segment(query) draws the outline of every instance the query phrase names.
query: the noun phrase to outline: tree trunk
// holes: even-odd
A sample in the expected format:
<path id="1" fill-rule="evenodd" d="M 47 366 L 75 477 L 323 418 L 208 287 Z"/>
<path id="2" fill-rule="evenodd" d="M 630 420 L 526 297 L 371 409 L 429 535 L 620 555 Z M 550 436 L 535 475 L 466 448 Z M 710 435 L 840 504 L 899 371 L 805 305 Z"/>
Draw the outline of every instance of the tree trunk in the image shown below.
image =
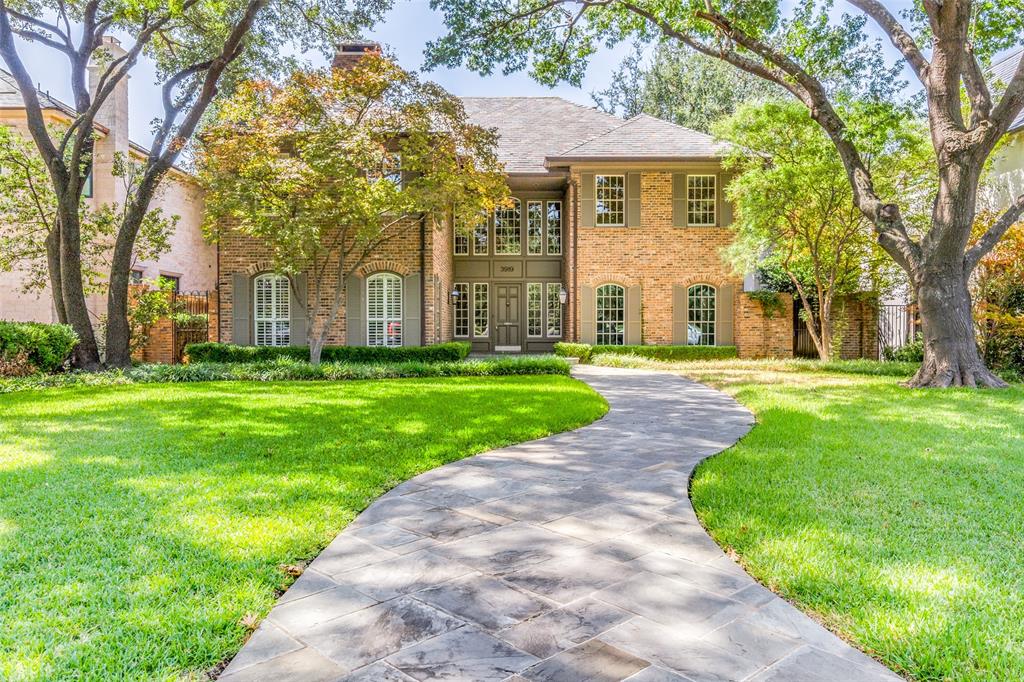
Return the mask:
<path id="1" fill-rule="evenodd" d="M 921 317 L 924 348 L 924 360 L 920 369 L 907 385 L 913 388 L 962 386 L 973 387 L 1007 387 L 1006 383 L 988 369 L 980 355 L 975 334 L 972 313 L 972 302 L 962 264 L 948 264 L 943 267 L 924 268 L 916 279 L 916 293 Z"/>
<path id="2" fill-rule="evenodd" d="M 61 279 L 59 222 L 57 222 L 47 236 L 45 242 L 47 258 L 47 266 L 53 305 L 59 324 L 68 324 L 63 298 Z"/>
<path id="3" fill-rule="evenodd" d="M 61 225 L 59 252 L 61 296 L 68 322 L 72 327 L 80 339 L 72 354 L 72 362 L 75 367 L 89 371 L 95 371 L 101 368 L 99 353 L 84 293 L 81 264 L 78 199 L 76 194 L 70 198 L 64 197 L 58 202 L 58 219 Z"/>
<path id="4" fill-rule="evenodd" d="M 324 340 L 319 333 L 315 338 L 312 339 L 309 347 L 310 349 L 310 363 L 313 365 L 319 365 L 321 362 L 322 351 L 325 345 Z"/>

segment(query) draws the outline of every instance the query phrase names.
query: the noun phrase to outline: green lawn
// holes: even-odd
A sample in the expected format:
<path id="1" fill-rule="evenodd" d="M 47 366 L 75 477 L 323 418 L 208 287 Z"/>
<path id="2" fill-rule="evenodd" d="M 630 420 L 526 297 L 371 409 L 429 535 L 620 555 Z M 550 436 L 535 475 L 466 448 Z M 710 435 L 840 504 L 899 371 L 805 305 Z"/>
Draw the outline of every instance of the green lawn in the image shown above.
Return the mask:
<path id="1" fill-rule="evenodd" d="M 423 471 L 479 451 L 575 427 L 599 417 L 607 409 L 603 400 L 582 384 L 561 376 L 417 379 L 370 382 L 152 385 L 29 391 L 0 397 L 0 680 L 138 680 L 195 678 L 236 651 L 247 632 L 244 624 L 265 615 L 290 578 L 279 567 L 312 558 L 370 501 L 397 483 Z"/>
<path id="2" fill-rule="evenodd" d="M 917 680 L 1024 680 L 1024 386 L 1002 391 L 913 391 L 899 387 L 897 378 L 810 372 L 804 364 L 734 362 L 676 365 L 676 370 L 724 388 L 757 413 L 758 426 L 735 447 L 699 466 L 692 484 L 693 502 L 699 516 L 719 543 L 734 550 L 753 575 L 892 668 Z"/>

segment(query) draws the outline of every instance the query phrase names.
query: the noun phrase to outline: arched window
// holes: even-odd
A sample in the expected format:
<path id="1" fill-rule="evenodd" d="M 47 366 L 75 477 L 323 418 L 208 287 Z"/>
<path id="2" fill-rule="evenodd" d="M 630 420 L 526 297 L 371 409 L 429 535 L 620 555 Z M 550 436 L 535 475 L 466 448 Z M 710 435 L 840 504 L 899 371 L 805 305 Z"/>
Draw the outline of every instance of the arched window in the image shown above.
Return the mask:
<path id="1" fill-rule="evenodd" d="M 287 346 L 290 342 L 290 300 L 289 281 L 287 277 L 272 273 L 258 275 L 254 280 L 253 314 L 255 346 Z"/>
<path id="2" fill-rule="evenodd" d="M 690 287 L 688 291 L 688 328 L 687 341 L 689 345 L 716 345 L 716 289 L 710 285 L 699 284 Z"/>
<path id="3" fill-rule="evenodd" d="M 402 279 L 396 275 L 389 273 L 379 273 L 367 278 L 367 343 L 371 346 L 381 346 L 396 347 L 402 345 Z"/>
<path id="4" fill-rule="evenodd" d="M 596 291 L 596 339 L 598 345 L 625 345 L 625 291 L 623 287 L 615 284 L 606 284 L 598 287 Z"/>

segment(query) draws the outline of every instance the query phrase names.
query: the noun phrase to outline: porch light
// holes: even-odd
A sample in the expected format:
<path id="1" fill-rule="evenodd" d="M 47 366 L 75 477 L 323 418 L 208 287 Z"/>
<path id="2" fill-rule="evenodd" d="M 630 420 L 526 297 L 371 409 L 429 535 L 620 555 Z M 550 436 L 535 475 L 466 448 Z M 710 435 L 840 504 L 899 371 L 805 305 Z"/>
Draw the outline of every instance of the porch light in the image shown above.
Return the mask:
<path id="1" fill-rule="evenodd" d="M 563 284 L 560 289 L 558 296 L 560 303 L 564 305 L 567 301 L 568 297 L 568 293 L 566 289 Z"/>
<path id="2" fill-rule="evenodd" d="M 454 305 L 458 302 L 461 297 L 461 293 L 457 288 L 453 288 L 453 290 L 449 293 L 448 298 L 448 302 L 450 305 Z"/>

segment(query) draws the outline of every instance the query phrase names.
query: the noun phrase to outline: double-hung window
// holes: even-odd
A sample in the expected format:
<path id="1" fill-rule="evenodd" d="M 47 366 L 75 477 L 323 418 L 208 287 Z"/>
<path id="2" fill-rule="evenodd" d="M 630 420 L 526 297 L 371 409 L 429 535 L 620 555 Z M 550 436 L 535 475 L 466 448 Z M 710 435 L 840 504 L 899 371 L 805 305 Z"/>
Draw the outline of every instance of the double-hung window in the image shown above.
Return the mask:
<path id="1" fill-rule="evenodd" d="M 687 223 L 691 226 L 716 226 L 716 175 L 687 175 Z"/>
<path id="2" fill-rule="evenodd" d="M 495 255 L 520 255 L 522 251 L 521 244 L 521 202 L 513 197 L 511 205 L 497 208 L 494 213 Z"/>
<path id="3" fill-rule="evenodd" d="M 290 300 L 289 281 L 286 277 L 272 273 L 267 273 L 254 278 L 254 341 L 256 346 L 287 346 L 290 342 Z"/>
<path id="4" fill-rule="evenodd" d="M 396 275 L 389 273 L 379 273 L 367 278 L 367 343 L 371 346 L 397 347 L 402 345 L 402 279 Z"/>
<path id="5" fill-rule="evenodd" d="M 625 175 L 597 175 L 595 179 L 596 185 L 595 191 L 596 205 L 596 225 L 601 226 L 623 226 L 625 222 Z"/>

